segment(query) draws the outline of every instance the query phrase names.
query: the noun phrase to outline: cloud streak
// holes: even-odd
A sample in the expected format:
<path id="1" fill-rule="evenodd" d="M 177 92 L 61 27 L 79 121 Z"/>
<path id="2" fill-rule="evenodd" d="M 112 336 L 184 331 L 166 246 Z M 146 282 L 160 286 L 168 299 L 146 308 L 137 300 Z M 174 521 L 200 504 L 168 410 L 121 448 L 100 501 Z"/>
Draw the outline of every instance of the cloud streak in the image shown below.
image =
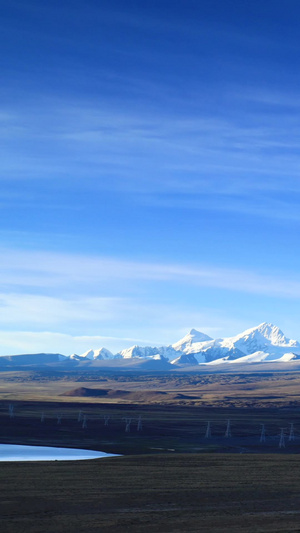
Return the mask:
<path id="1" fill-rule="evenodd" d="M 38 290 L 45 293 L 52 292 L 68 295 L 70 289 L 74 295 L 89 291 L 93 295 L 103 293 L 105 288 L 110 292 L 118 291 L 126 295 L 126 287 L 122 292 L 121 288 L 126 280 L 131 293 L 137 281 L 153 283 L 172 283 L 250 293 L 289 298 L 298 298 L 300 294 L 300 281 L 297 277 L 293 279 L 286 277 L 277 277 L 249 270 L 224 268 L 203 264 L 193 265 L 176 263 L 148 262 L 133 261 L 122 259 L 74 254 L 43 252 L 18 251 L 4 249 L 0 251 L 0 270 L 2 285 L 7 291 L 18 288 L 18 291 Z"/>
<path id="2" fill-rule="evenodd" d="M 208 193 L 212 188 L 215 194 L 235 194 L 266 190 L 299 190 L 299 182 L 288 177 L 298 172 L 298 148 L 299 142 L 298 123 L 288 112 L 285 117 L 274 115 L 258 122 L 247 114 L 242 121 L 232 117 L 208 116 L 200 112 L 196 116 L 191 112 L 184 117 L 167 111 L 163 112 L 157 110 L 151 114 L 144 109 L 137 113 L 123 109 L 122 104 L 106 105 L 107 110 L 95 102 L 93 106 L 82 101 L 74 101 L 72 105 L 62 101 L 53 100 L 30 104 L 30 117 L 22 110 L 19 115 L 11 119 L 12 129 L 8 130 L 8 125 L 5 120 L 0 130 L 8 141 L 3 156 L 19 174 L 30 168 L 30 176 L 46 180 L 55 175 L 59 176 L 71 168 L 74 177 L 87 180 L 86 168 L 92 177 L 103 164 L 110 167 L 110 173 L 119 174 L 118 187 L 124 188 L 123 174 L 130 170 L 131 179 L 125 180 L 128 190 L 183 192 L 187 190 Z M 179 172 L 193 168 L 193 172 L 198 172 L 198 179 L 194 181 L 193 175 L 185 174 L 185 179 L 176 183 L 169 173 L 175 169 Z M 26 149 L 21 155 L 22 166 L 8 154 L 26 139 Z M 283 187 L 281 176 L 288 164 L 289 171 Z M 141 169 L 144 177 L 141 181 Z M 261 179 L 262 172 L 266 177 Z M 102 186 L 107 187 L 103 180 Z"/>
<path id="3" fill-rule="evenodd" d="M 182 100 L 178 113 L 159 105 L 150 111 L 144 106 L 137 111 L 132 102 L 111 102 L 106 95 L 101 102 L 81 98 L 68 103 L 62 98 L 39 98 L 26 109 L 0 112 L 0 135 L 3 139 L 2 160 L 2 195 L 10 196 L 10 206 L 25 205 L 12 186 L 15 180 L 30 183 L 28 198 L 32 197 L 31 187 L 39 205 L 54 210 L 56 198 L 54 191 L 56 186 L 65 191 L 64 205 L 74 207 L 73 196 L 81 191 L 91 194 L 115 194 L 137 202 L 146 207 L 203 210 L 207 212 L 237 213 L 242 217 L 257 216 L 272 220 L 299 221 L 299 199 L 300 189 L 298 156 L 299 136 L 298 127 L 299 109 L 298 100 L 294 98 L 293 105 L 280 113 L 266 111 L 268 105 L 262 103 L 264 110 L 256 110 L 257 102 L 264 97 L 253 93 L 253 98 L 247 93 L 236 98 L 237 89 L 232 88 L 223 103 L 236 99 L 240 114 L 218 114 L 201 110 L 187 109 Z M 281 98 L 266 94 L 264 98 L 271 101 Z M 168 89 L 159 87 L 163 94 Z"/>

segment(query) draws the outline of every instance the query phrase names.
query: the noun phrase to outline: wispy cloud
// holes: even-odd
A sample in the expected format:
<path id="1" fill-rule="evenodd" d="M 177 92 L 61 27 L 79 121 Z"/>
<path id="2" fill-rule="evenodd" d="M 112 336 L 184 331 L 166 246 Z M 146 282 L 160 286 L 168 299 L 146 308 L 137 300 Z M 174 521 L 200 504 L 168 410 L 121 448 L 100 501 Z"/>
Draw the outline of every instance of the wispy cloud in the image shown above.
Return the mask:
<path id="1" fill-rule="evenodd" d="M 22 324 L 28 327 L 35 325 L 37 327 L 50 327 L 57 326 L 74 329 L 79 326 L 84 327 L 91 323 L 107 323 L 113 320 L 118 320 L 125 310 L 126 306 L 126 301 L 121 298 L 95 297 L 80 297 L 68 298 L 22 293 L 0 293 L 0 324 L 5 325 Z"/>
<path id="2" fill-rule="evenodd" d="M 1 330 L 0 333 L 0 355 L 10 355 L 24 353 L 37 353 L 41 352 L 60 353 L 67 355 L 74 353 L 81 354 L 88 350 L 103 347 L 111 348 L 113 352 L 123 349 L 132 345 L 137 342 L 145 344 L 143 339 L 101 336 L 97 335 L 86 335 L 80 336 L 61 333 L 53 331 L 13 331 L 15 332 Z"/>
<path id="3" fill-rule="evenodd" d="M 210 198 L 205 195 L 198 194 L 166 195 L 156 195 L 152 194 L 142 198 L 145 205 L 175 210 L 179 209 L 198 210 L 209 213 L 219 212 L 228 213 L 236 213 L 242 216 L 250 216 L 259 217 L 259 219 L 270 219 L 272 223 L 277 222 L 281 224 L 284 222 L 288 224 L 292 221 L 299 223 L 300 219 L 299 200 L 299 192 L 295 191 L 291 196 L 283 196 L 283 192 L 275 196 L 271 194 L 259 196 L 248 197 L 240 194 L 229 196 L 225 198 L 217 194 Z"/>
<path id="4" fill-rule="evenodd" d="M 110 187 L 104 177 L 108 171 L 112 179 L 111 188 L 131 192 L 158 193 L 167 192 L 179 195 L 183 193 L 237 197 L 241 195 L 248 199 L 251 195 L 285 191 L 299 191 L 298 168 L 298 150 L 299 140 L 298 123 L 293 116 L 268 116 L 268 120 L 256 121 L 246 116 L 243 122 L 233 117 L 208 116 L 200 113 L 184 117 L 157 110 L 152 114 L 144 109 L 137 113 L 119 106 L 107 105 L 105 111 L 96 102 L 92 105 L 78 101 L 71 105 L 64 102 L 51 100 L 37 103 L 29 109 L 30 117 L 35 116 L 33 121 L 22 109 L 18 118 L 14 118 L 11 133 L 4 122 L 2 128 L 7 140 L 3 156 L 3 164 L 9 175 L 34 179 L 57 179 L 72 173 L 74 183 L 77 187 L 84 178 L 84 183 L 104 190 Z M 19 151 L 24 142 L 25 148 L 18 158 L 12 158 L 12 150 Z"/>
<path id="5" fill-rule="evenodd" d="M 166 283 L 189 284 L 193 286 L 215 288 L 241 292 L 293 298 L 298 298 L 300 294 L 300 280 L 296 278 L 270 276 L 269 272 L 262 273 L 249 270 L 224 268 L 206 264 L 197 265 L 155 262 L 147 262 L 131 261 L 124 259 L 74 254 L 43 252 L 18 251 L 2 249 L 0 253 L 0 270 L 2 285 L 7 290 L 13 287 L 28 291 L 36 289 L 48 292 L 50 291 L 67 295 L 70 288 L 73 295 L 88 291 L 95 296 L 105 290 L 109 292 L 124 294 L 131 292 L 137 280 L 154 283 Z M 129 283 L 124 288 L 124 279 Z"/>

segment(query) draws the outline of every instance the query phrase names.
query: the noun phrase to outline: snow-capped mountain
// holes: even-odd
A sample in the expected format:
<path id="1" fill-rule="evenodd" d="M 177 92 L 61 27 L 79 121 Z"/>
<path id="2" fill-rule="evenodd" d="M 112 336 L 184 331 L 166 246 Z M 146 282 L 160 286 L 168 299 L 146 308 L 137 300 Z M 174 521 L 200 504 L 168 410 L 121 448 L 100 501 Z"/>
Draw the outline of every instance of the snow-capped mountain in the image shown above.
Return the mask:
<path id="1" fill-rule="evenodd" d="M 102 348 L 95 350 L 90 350 L 81 355 L 74 354 L 69 358 L 78 361 L 101 361 L 124 360 L 133 361 L 151 360 L 172 363 L 173 367 L 180 366 L 215 365 L 229 363 L 259 363 L 272 361 L 285 362 L 294 361 L 300 358 L 300 344 L 295 340 L 288 339 L 278 327 L 269 323 L 263 323 L 258 326 L 248 329 L 233 337 L 214 339 L 195 329 L 191 329 L 188 334 L 172 345 L 156 347 L 135 345 L 125 349 L 116 354 L 112 354 L 109 350 Z"/>
<path id="2" fill-rule="evenodd" d="M 102 360 L 106 360 L 113 359 L 116 357 L 107 349 L 102 347 L 96 350 L 89 350 L 84 353 L 80 355 L 74 354 L 71 355 L 70 358 L 76 360 L 83 360 L 81 359 L 90 360 L 95 360 L 97 359 Z"/>
<path id="3" fill-rule="evenodd" d="M 94 350 L 90 350 L 84 353 L 82 356 L 90 359 L 108 360 L 114 358 L 114 355 L 107 349 L 103 347 L 99 348 L 101 349 Z"/>
<path id="4" fill-rule="evenodd" d="M 178 353 L 175 349 L 170 346 L 152 347 L 148 346 L 142 347 L 136 345 L 126 349 L 122 350 L 118 355 L 125 359 L 134 358 L 136 357 L 141 358 L 148 358 L 152 359 L 161 360 L 159 359 L 171 360 L 176 357 L 178 357 Z"/>
<path id="5" fill-rule="evenodd" d="M 172 346 L 176 351 L 180 351 L 184 352 L 185 351 L 189 348 L 196 345 L 196 344 L 205 342 L 210 341 L 212 341 L 212 338 L 205 334 L 196 330 L 197 329 L 191 329 L 189 333 L 179 341 L 173 344 Z"/>
<path id="6" fill-rule="evenodd" d="M 218 365 L 243 365 L 269 363 L 275 363 L 300 364 L 300 345 L 299 341 L 288 339 L 277 326 L 269 323 L 262 323 L 235 336 L 223 338 L 214 339 L 199 331 L 192 329 L 183 338 L 172 345 L 155 347 L 149 346 L 133 346 L 114 354 L 104 347 L 97 349 L 91 349 L 80 355 L 74 354 L 70 356 L 66 356 L 59 354 L 30 354 L 0 357 L 0 368 L 17 366 L 27 368 L 28 366 L 39 367 L 44 365 L 57 366 L 68 368 L 84 367 L 93 368 L 101 367 L 119 369 L 148 369 L 152 371 L 160 370 L 165 371 L 178 368 L 194 369 L 200 365 L 203 369 L 212 367 L 216 369 Z"/>
<path id="7" fill-rule="evenodd" d="M 173 346 L 180 347 L 185 354 L 192 354 L 197 359 L 198 363 L 207 363 L 219 360 L 223 362 L 227 361 L 248 362 L 258 362 L 257 357 L 252 360 L 250 358 L 246 359 L 245 356 L 253 355 L 261 352 L 265 355 L 264 360 L 271 360 L 280 359 L 283 355 L 292 351 L 295 355 L 300 355 L 300 345 L 297 341 L 288 339 L 278 327 L 272 324 L 263 323 L 258 326 L 247 330 L 233 337 L 199 342 L 196 337 L 188 342 L 184 341 L 189 335 L 185 337 Z"/>
<path id="8" fill-rule="evenodd" d="M 231 349 L 233 347 L 239 349 L 246 355 L 253 353 L 260 350 L 266 351 L 266 349 L 272 353 L 276 354 L 283 350 L 285 351 L 291 348 L 296 349 L 300 349 L 300 345 L 297 341 L 286 338 L 281 330 L 276 326 L 267 323 L 263 323 L 258 326 L 247 330 L 242 333 L 241 334 L 231 338 L 224 339 L 223 346 Z"/>

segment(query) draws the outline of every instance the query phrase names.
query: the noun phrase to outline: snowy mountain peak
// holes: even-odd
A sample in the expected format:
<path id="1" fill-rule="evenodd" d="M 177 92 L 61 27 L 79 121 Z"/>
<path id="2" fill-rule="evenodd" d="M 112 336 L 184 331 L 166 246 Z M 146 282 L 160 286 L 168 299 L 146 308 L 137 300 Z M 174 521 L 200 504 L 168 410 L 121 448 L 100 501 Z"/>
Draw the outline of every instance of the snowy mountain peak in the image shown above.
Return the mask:
<path id="1" fill-rule="evenodd" d="M 273 344 L 276 345 L 284 345 L 289 343 L 289 339 L 286 338 L 281 330 L 276 326 L 270 323 L 263 323 L 258 327 L 258 331 Z"/>
<path id="2" fill-rule="evenodd" d="M 197 335 L 202 332 L 200 332 L 197 330 L 193 328 L 189 331 L 188 335 L 195 336 L 193 335 Z"/>
<path id="3" fill-rule="evenodd" d="M 172 359 L 179 354 L 170 346 L 153 347 L 147 346 L 141 347 L 136 345 L 126 349 L 122 350 L 119 355 L 125 359 L 137 358 L 160 359 L 166 359 L 164 360 Z"/>
<path id="4" fill-rule="evenodd" d="M 292 340 L 288 339 L 278 327 L 270 323 L 263 323 L 258 326 L 258 331 L 265 337 L 274 345 L 278 345 L 280 346 L 285 345 L 294 346 L 297 341 Z"/>
<path id="5" fill-rule="evenodd" d="M 107 349 L 103 347 L 95 350 L 92 349 L 79 356 L 78 357 L 76 354 L 72 354 L 74 355 L 70 357 L 76 359 L 80 358 L 83 358 L 87 360 L 92 360 L 97 359 L 101 360 L 112 359 L 114 358 L 114 355 Z"/>
<path id="6" fill-rule="evenodd" d="M 91 349 L 80 355 L 80 357 L 88 359 L 91 359 L 91 361 L 94 357 L 94 350 Z"/>
<path id="7" fill-rule="evenodd" d="M 237 340 L 242 338 L 246 340 L 249 339 L 256 340 L 261 343 L 265 343 L 270 344 L 274 346 L 294 346 L 298 347 L 299 345 L 297 341 L 288 339 L 278 327 L 271 323 L 264 322 L 259 325 L 255 327 L 245 331 L 241 334 L 236 337 Z"/>
<path id="8" fill-rule="evenodd" d="M 176 350 L 179 351 L 185 351 L 188 346 L 191 346 L 196 343 L 200 343 L 209 341 L 213 340 L 209 336 L 195 329 L 191 329 L 187 335 L 180 340 L 171 346 Z"/>
<path id="9" fill-rule="evenodd" d="M 187 336 L 191 337 L 193 342 L 203 342 L 209 340 L 213 340 L 209 336 L 193 328 L 192 328 L 188 334 Z"/>
<path id="10" fill-rule="evenodd" d="M 196 330 L 191 330 L 190 333 L 177 343 L 173 344 L 173 348 L 186 354 L 193 354 L 199 363 L 212 361 L 226 357 L 231 361 L 262 352 L 269 355 L 273 358 L 276 357 L 281 357 L 284 353 L 296 350 L 300 352 L 300 344 L 296 341 L 288 339 L 278 327 L 270 323 L 262 323 L 243 332 L 233 337 L 213 340 Z"/>
<path id="11" fill-rule="evenodd" d="M 113 359 L 114 357 L 114 355 L 107 349 L 103 347 L 101 347 L 101 348 L 94 351 L 94 359 L 106 360 L 107 359 Z"/>

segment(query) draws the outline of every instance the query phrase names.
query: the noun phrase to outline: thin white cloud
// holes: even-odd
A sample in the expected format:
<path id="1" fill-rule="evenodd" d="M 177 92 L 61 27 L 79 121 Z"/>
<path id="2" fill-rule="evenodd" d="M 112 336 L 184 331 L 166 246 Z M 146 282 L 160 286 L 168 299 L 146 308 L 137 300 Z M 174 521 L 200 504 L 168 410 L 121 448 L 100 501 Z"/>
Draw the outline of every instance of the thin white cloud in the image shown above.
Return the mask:
<path id="1" fill-rule="evenodd" d="M 83 327 L 90 323 L 109 321 L 118 319 L 126 303 L 120 298 L 94 297 L 82 297 L 69 299 L 42 295 L 7 293 L 0 293 L 0 323 L 3 325 L 23 324 L 29 326 L 57 326 L 68 328 L 78 328 L 79 323 Z"/>
<path id="2" fill-rule="evenodd" d="M 2 249 L 0 253 L 0 273 L 2 286 L 6 288 L 5 292 L 18 292 L 38 289 L 47 293 L 66 295 L 70 289 L 73 294 L 80 294 L 84 291 L 86 295 L 103 296 L 104 290 L 109 297 L 118 292 L 120 297 L 126 293 L 126 287 L 133 291 L 136 282 L 189 284 L 193 286 L 223 289 L 240 292 L 292 298 L 298 298 L 300 294 L 300 281 L 298 277 L 275 276 L 250 270 L 223 268 L 205 264 L 197 265 L 132 261 L 121 259 L 75 254 L 8 250 Z M 128 282 L 124 287 L 124 279 Z"/>
<path id="3" fill-rule="evenodd" d="M 282 223 L 284 220 L 288 225 L 291 221 L 296 222 L 300 222 L 300 214 L 298 196 L 297 194 L 285 199 L 281 197 L 273 198 L 271 195 L 258 197 L 248 198 L 242 196 L 236 197 L 228 195 L 226 199 L 215 196 L 210 198 L 204 195 L 194 194 L 187 194 L 182 196 L 156 195 L 148 195 L 142 198 L 145 205 L 171 209 L 179 209 L 198 210 L 210 212 L 237 213 L 243 216 L 247 215 L 259 217 L 262 219 L 272 219 L 272 222 L 277 222 Z"/>
<path id="4" fill-rule="evenodd" d="M 102 347 L 110 349 L 115 353 L 138 342 L 145 345 L 145 340 L 125 337 L 109 337 L 97 335 L 87 335 L 81 336 L 61 333 L 53 331 L 2 331 L 0 333 L 0 356 L 7 355 L 11 355 L 25 353 L 60 353 L 66 355 L 70 355 L 73 353 L 81 354 L 90 349 L 96 349 Z"/>
<path id="5" fill-rule="evenodd" d="M 71 173 L 78 187 L 84 181 L 85 187 L 95 187 L 95 175 L 98 188 L 108 189 L 107 171 L 111 177 L 111 189 L 133 193 L 139 192 L 160 194 L 165 191 L 179 195 L 184 192 L 221 196 L 225 195 L 251 197 L 257 193 L 263 194 L 272 191 L 299 191 L 298 169 L 298 147 L 299 143 L 298 120 L 288 114 L 283 117 L 271 116 L 268 121 L 257 121 L 247 115 L 242 122 L 231 118 L 197 115 L 186 119 L 180 116 L 146 112 L 144 108 L 140 113 L 123 109 L 121 104 L 113 107 L 107 103 L 105 112 L 96 102 L 92 105 L 82 102 L 67 103 L 48 100 L 50 102 L 37 102 L 35 107 L 29 109 L 31 120 L 23 109 L 13 121 L 13 128 L 10 132 L 4 122 L 1 131 L 9 141 L 8 146 L 4 146 L 2 162 L 3 176 L 12 176 L 34 179 L 63 179 Z M 25 149 L 21 154 L 22 139 L 31 140 L 33 151 Z M 45 147 L 51 144 L 51 161 Z M 20 157 L 12 157 L 16 149 Z M 59 117 L 53 124 L 53 116 Z"/>

